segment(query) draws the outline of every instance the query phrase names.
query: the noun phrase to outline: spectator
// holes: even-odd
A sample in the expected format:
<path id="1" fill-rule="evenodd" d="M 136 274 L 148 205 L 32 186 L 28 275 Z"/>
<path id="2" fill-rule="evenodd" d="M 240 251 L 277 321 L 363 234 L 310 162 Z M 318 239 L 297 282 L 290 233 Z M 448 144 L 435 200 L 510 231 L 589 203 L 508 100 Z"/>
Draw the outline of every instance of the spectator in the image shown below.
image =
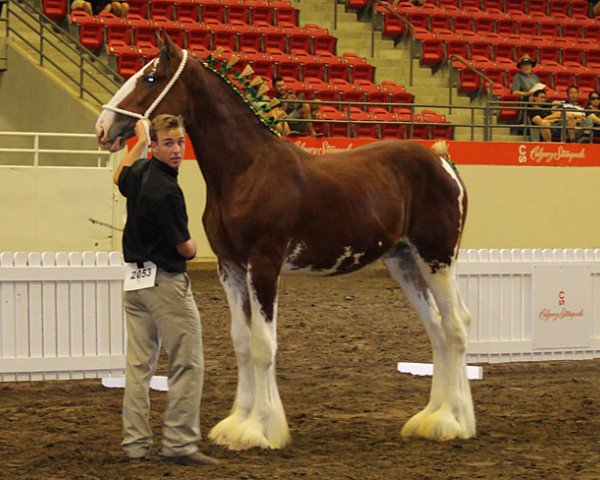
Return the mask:
<path id="1" fill-rule="evenodd" d="M 554 109 L 564 109 L 567 113 L 567 117 L 570 117 L 572 126 L 580 126 L 586 117 L 585 109 L 579 104 L 579 89 L 574 85 L 567 87 L 567 99 L 562 101 L 557 101 L 553 102 Z M 580 140 L 583 135 L 583 130 L 575 130 L 575 139 Z"/>
<path id="2" fill-rule="evenodd" d="M 588 98 L 588 103 L 586 106 L 586 110 L 591 111 L 586 118 L 581 124 L 582 127 L 589 127 L 589 130 L 583 130 L 583 135 L 582 142 L 590 142 L 594 139 L 600 139 L 600 129 L 596 129 L 592 130 L 592 127 L 600 128 L 600 92 L 596 91 L 591 91 Z"/>
<path id="3" fill-rule="evenodd" d="M 548 127 L 539 129 L 542 141 L 549 142 L 552 140 L 552 135 L 559 136 L 561 134 L 563 115 L 566 120 L 567 126 L 568 141 L 574 141 L 575 137 L 574 122 L 572 113 L 564 112 L 555 108 L 551 108 L 546 102 L 547 98 L 546 89 L 535 90 L 531 95 L 531 107 L 528 111 L 528 116 L 532 124 L 541 127 Z"/>
<path id="4" fill-rule="evenodd" d="M 97 15 L 102 12 L 111 13 L 119 17 L 125 17 L 129 11 L 129 4 L 123 0 L 74 0 L 71 4 L 71 10 L 81 9 L 91 15 Z"/>
<path id="5" fill-rule="evenodd" d="M 312 122 L 293 122 L 294 119 L 301 119 L 310 120 L 314 119 L 315 111 L 318 110 L 318 104 L 315 108 L 306 103 L 289 103 L 285 100 L 301 100 L 303 99 L 287 88 L 285 81 L 282 77 L 275 77 L 273 80 L 273 86 L 275 93 L 275 97 L 282 101 L 281 108 L 285 111 L 288 126 L 291 134 L 296 135 L 308 135 L 317 137 L 321 135 L 316 132 Z"/>
<path id="6" fill-rule="evenodd" d="M 589 0 L 591 7 L 591 16 L 594 17 L 600 15 L 600 1 L 598 0 Z"/>
<path id="7" fill-rule="evenodd" d="M 532 89 L 536 84 L 540 83 L 540 79 L 536 74 L 532 73 L 532 69 L 538 64 L 527 54 L 524 54 L 516 65 L 521 71 L 515 75 L 512 85 L 511 90 L 513 94 L 519 97 L 524 101 L 528 101 L 533 92 Z"/>

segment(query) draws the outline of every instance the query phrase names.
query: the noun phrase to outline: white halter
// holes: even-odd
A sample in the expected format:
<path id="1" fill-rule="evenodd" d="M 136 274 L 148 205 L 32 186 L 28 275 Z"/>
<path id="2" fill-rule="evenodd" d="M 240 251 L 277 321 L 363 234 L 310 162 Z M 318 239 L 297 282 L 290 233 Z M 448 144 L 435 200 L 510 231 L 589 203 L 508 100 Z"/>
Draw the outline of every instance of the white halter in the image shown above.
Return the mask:
<path id="1" fill-rule="evenodd" d="M 188 51 L 184 49 L 182 51 L 182 58 L 177 70 L 169 82 L 160 94 L 150 106 L 143 115 L 138 113 L 119 108 L 109 104 L 102 105 L 102 108 L 108 110 L 140 119 L 149 119 L 149 117 L 162 100 L 167 95 L 174 84 L 180 76 L 186 64 L 188 56 Z M 143 122 L 148 141 L 149 143 L 150 135 L 149 128 L 147 122 Z M 158 57 L 152 60 L 152 64 L 155 70 L 158 65 L 159 59 Z M 147 151 L 147 146 L 144 150 L 143 155 L 145 158 Z"/>

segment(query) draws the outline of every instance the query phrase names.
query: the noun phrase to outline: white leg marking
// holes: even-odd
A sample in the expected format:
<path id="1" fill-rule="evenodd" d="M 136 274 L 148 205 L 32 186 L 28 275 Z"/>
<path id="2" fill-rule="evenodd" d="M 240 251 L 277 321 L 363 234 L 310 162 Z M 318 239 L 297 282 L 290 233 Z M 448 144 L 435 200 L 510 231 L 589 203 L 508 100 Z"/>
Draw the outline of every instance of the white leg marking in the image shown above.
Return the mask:
<path id="1" fill-rule="evenodd" d="M 243 274 L 235 272 L 223 272 L 220 278 L 227 297 L 231 312 L 231 333 L 238 366 L 238 380 L 235 400 L 230 415 L 215 426 L 209 434 L 209 438 L 218 444 L 228 446 L 240 435 L 240 426 L 250 413 L 254 402 L 255 385 L 254 380 L 254 370 L 250 350 L 250 336 L 251 332 L 244 308 L 244 303 L 247 299 L 247 287 Z"/>
<path id="2" fill-rule="evenodd" d="M 428 265 L 413 252 L 383 259 L 392 275 L 402 287 L 407 297 L 422 318 L 432 344 L 434 369 L 429 403 L 422 411 L 412 417 L 402 429 L 402 436 L 416 436 L 439 440 L 447 440 L 457 438 L 469 438 L 475 435 L 475 418 L 469 384 L 466 375 L 466 336 L 465 325 L 469 320 L 469 314 L 458 292 L 455 280 L 453 267 L 443 268 L 432 274 Z"/>
<path id="3" fill-rule="evenodd" d="M 251 281 L 250 269 L 246 277 L 250 301 L 252 321 L 249 335 L 250 339 L 250 359 L 252 363 L 254 394 L 253 402 L 250 410 L 245 419 L 228 433 L 225 445 L 232 450 L 239 450 L 257 447 L 268 449 L 275 449 L 282 448 L 290 443 L 291 439 L 284 409 L 280 398 L 276 381 L 275 364 L 275 359 L 277 348 L 276 320 L 277 316 L 277 298 L 274 303 L 273 318 L 272 322 L 267 322 Z"/>

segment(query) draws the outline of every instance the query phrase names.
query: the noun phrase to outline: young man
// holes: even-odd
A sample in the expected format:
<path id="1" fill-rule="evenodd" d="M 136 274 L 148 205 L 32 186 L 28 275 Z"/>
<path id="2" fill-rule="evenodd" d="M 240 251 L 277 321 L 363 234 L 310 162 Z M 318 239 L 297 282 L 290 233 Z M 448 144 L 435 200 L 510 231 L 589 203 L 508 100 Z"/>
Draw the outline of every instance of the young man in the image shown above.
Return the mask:
<path id="1" fill-rule="evenodd" d="M 164 415 L 161 453 L 165 460 L 184 465 L 197 465 L 218 463 L 213 459 L 199 453 L 197 443 L 200 438 L 199 419 L 204 367 L 200 316 L 191 291 L 190 280 L 186 272 L 186 262 L 196 256 L 196 243 L 190 236 L 187 225 L 188 221 L 183 194 L 177 182 L 178 169 L 183 159 L 185 146 L 185 133 L 182 116 L 160 115 L 155 118 L 150 127 L 150 138 L 153 157 L 149 159 L 139 158 L 147 144 L 147 135 L 143 120 L 138 121 L 135 130 L 138 141 L 121 162 L 114 175 L 114 181 L 127 199 L 127 220 L 123 237 L 123 249 L 125 261 L 131 264 L 130 271 L 133 278 L 151 278 L 149 282 L 129 291 L 126 279 L 124 297 L 128 336 L 125 391 L 123 403 L 123 417 L 124 437 L 122 447 L 131 460 L 148 459 L 152 442 L 152 434 L 149 422 L 150 404 L 148 391 L 162 345 L 168 355 L 168 406 Z"/>
<path id="2" fill-rule="evenodd" d="M 575 137 L 575 132 L 573 128 L 575 126 L 573 114 L 570 112 L 563 112 L 554 108 L 552 109 L 546 104 L 547 98 L 546 91 L 542 89 L 532 93 L 531 98 L 531 107 L 528 111 L 528 116 L 532 124 L 542 127 L 549 127 L 539 129 L 542 141 L 549 142 L 552 140 L 552 132 L 556 135 L 560 135 L 563 115 L 567 122 L 567 133 L 569 140 L 574 141 Z"/>
<path id="3" fill-rule="evenodd" d="M 293 91 L 288 89 L 284 79 L 281 77 L 275 77 L 273 80 L 273 88 L 275 92 L 275 97 L 282 101 L 281 107 L 287 115 L 286 120 L 291 133 L 300 134 L 307 134 L 311 136 L 320 136 L 315 130 L 312 122 L 293 122 L 293 119 L 301 118 L 308 120 L 312 120 L 319 108 L 318 104 L 296 103 L 289 103 L 284 100 L 301 100 Z"/>

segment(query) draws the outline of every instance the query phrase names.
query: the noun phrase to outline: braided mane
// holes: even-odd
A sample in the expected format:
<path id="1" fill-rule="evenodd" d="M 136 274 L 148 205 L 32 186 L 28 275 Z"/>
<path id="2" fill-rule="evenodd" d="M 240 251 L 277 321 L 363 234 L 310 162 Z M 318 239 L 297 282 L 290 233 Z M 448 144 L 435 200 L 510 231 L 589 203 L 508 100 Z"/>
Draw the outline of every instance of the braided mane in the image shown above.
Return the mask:
<path id="1" fill-rule="evenodd" d="M 276 125 L 284 120 L 285 112 L 278 106 L 280 102 L 278 99 L 271 99 L 265 95 L 269 88 L 265 80 L 259 76 L 249 78 L 254 72 L 249 65 L 245 67 L 243 71 L 232 73 L 234 64 L 240 59 L 234 55 L 228 60 L 223 59 L 219 61 L 220 49 L 218 49 L 209 55 L 204 61 L 199 60 L 203 66 L 216 75 L 223 81 L 238 95 L 239 95 L 247 106 L 267 129 L 280 138 L 282 134 L 276 129 Z"/>

